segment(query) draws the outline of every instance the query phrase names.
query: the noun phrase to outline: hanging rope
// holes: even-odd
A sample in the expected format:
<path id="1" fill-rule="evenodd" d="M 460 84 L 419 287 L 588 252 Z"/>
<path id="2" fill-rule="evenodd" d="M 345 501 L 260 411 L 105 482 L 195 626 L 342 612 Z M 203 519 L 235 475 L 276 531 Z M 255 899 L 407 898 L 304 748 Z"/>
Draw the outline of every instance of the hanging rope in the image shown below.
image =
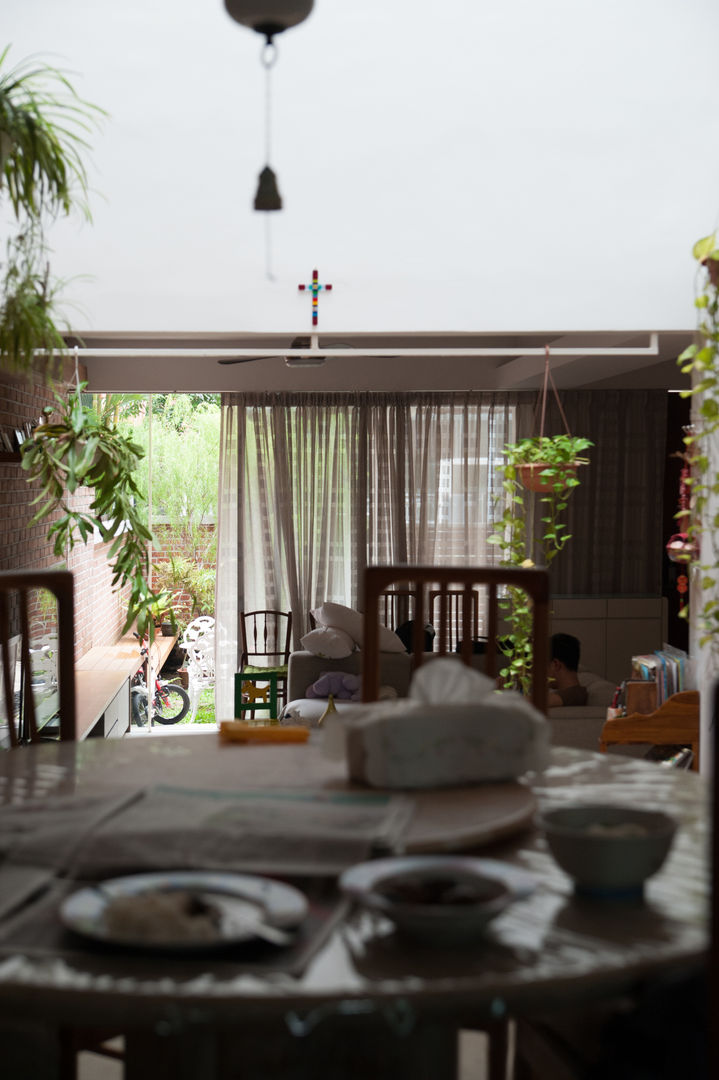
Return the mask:
<path id="1" fill-rule="evenodd" d="M 539 439 L 544 438 L 544 430 L 546 411 L 548 384 L 552 384 L 551 385 L 564 427 L 567 435 L 572 435 L 558 393 L 557 388 L 550 370 L 550 349 L 549 345 L 545 345 L 545 361 L 543 387 L 536 404 L 535 408 L 533 425 L 536 431 L 537 412 L 538 414 L 541 404 L 541 415 Z"/>

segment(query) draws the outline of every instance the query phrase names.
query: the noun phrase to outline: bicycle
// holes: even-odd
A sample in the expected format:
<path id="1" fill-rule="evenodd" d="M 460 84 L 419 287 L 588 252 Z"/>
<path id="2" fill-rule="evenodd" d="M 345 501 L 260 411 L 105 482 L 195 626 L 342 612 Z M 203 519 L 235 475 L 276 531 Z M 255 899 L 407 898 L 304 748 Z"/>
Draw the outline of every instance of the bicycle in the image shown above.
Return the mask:
<path id="1" fill-rule="evenodd" d="M 190 708 L 189 693 L 181 686 L 155 677 L 154 684 L 153 711 L 153 720 L 164 725 L 177 723 L 186 716 Z M 143 640 L 135 633 L 141 645 L 141 663 L 131 681 L 131 713 L 132 721 L 139 726 L 145 726 L 148 721 L 148 703 L 149 699 L 145 671 L 149 649 L 143 644 Z"/>

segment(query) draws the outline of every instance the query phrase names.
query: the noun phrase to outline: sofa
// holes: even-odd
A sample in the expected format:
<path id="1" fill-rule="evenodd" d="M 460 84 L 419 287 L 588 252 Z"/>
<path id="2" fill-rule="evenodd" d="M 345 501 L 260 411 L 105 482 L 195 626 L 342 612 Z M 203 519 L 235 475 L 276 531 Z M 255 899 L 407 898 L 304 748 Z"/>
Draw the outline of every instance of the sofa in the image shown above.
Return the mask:
<path id="1" fill-rule="evenodd" d="M 588 689 L 588 704 L 577 708 L 570 706 L 550 708 L 548 714 L 553 744 L 598 752 L 600 735 L 615 688 L 612 683 L 589 671 L 580 668 L 579 681 Z M 285 721 L 314 727 L 327 708 L 327 700 L 307 697 L 307 689 L 327 671 L 361 674 L 361 651 L 355 651 L 350 656 L 339 659 L 330 659 L 317 656 L 307 651 L 297 651 L 290 654 L 288 669 L 288 702 L 283 711 L 282 717 Z M 411 656 L 405 652 L 380 653 L 380 685 L 386 690 L 390 687 L 393 696 L 407 696 L 412 672 Z M 643 756 L 648 747 L 626 746 L 611 749 L 627 756 Z M 334 699 L 335 708 L 340 712 L 357 708 L 357 702 Z M 481 668 L 483 657 L 475 657 L 475 663 Z"/>

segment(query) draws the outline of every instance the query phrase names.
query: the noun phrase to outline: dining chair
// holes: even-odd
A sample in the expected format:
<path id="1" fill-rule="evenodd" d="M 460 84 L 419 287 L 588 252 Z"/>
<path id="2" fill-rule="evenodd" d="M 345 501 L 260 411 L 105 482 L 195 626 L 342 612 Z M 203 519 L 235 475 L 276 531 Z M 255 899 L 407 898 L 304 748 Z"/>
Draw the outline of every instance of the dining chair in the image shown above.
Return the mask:
<path id="1" fill-rule="evenodd" d="M 455 652 L 459 644 L 463 639 L 463 609 L 466 598 L 464 590 L 454 589 L 436 590 L 430 590 L 428 595 L 429 605 L 429 620 L 437 632 L 439 625 L 445 625 L 447 636 L 447 652 Z M 480 597 L 478 591 L 472 590 L 470 597 L 471 621 L 471 638 L 473 643 L 479 640 L 479 601 Z"/>
<path id="2" fill-rule="evenodd" d="M 291 646 L 292 624 L 292 612 L 262 609 L 240 613 L 242 648 L 239 671 L 235 676 L 235 716 L 240 717 L 248 710 L 253 717 L 255 710 L 269 711 L 272 719 L 278 718 L 278 701 L 286 702 L 287 668 Z M 243 683 L 255 684 L 264 681 L 269 684 L 269 701 L 260 703 L 255 694 L 243 692 Z"/>
<path id="3" fill-rule="evenodd" d="M 400 587 L 411 594 L 414 605 L 414 618 L 411 650 L 415 669 L 425 662 L 424 639 L 425 613 L 434 612 L 433 624 L 436 632 L 436 645 L 440 655 L 448 655 L 461 640 L 460 658 L 467 666 L 472 664 L 473 641 L 478 635 L 478 613 L 480 590 L 487 591 L 487 635 L 486 672 L 492 678 L 497 673 L 498 589 L 503 585 L 523 589 L 532 600 L 532 702 L 546 715 L 549 654 L 549 581 L 547 571 L 535 569 L 480 567 L 398 566 L 367 566 L 364 577 L 364 594 L 363 701 L 375 701 L 379 695 L 379 629 L 382 597 L 388 589 Z M 506 1080 L 509 1038 L 509 1022 L 505 1019 L 473 1023 L 473 1029 L 485 1032 L 488 1040 L 487 1080 Z"/>
<path id="4" fill-rule="evenodd" d="M 465 664 L 472 665 L 474 628 L 474 615 L 479 601 L 474 599 L 483 589 L 487 593 L 486 674 L 492 678 L 497 677 L 498 592 L 503 586 L 520 589 L 530 597 L 532 612 L 532 702 L 546 715 L 549 653 L 549 578 L 546 570 L 508 567 L 443 567 L 399 565 L 366 567 L 364 579 L 363 701 L 376 701 L 379 693 L 379 647 L 380 597 L 387 589 L 399 586 L 410 591 L 415 599 L 412 645 L 413 666 L 418 668 L 427 658 L 424 648 L 424 631 L 431 593 L 438 616 L 434 651 L 444 656 L 452 652 L 449 621 L 450 595 L 461 605 L 461 618 L 454 632 L 460 633 L 461 646 L 460 657 Z"/>
<path id="5" fill-rule="evenodd" d="M 44 680 L 56 681 L 60 740 L 76 740 L 76 704 L 74 658 L 74 596 L 73 575 L 68 570 L 49 570 L 0 571 L 0 675 L 4 716 L 11 749 L 23 742 L 37 742 L 43 738 L 33 684 L 33 619 L 39 616 L 44 605 L 39 590 L 45 590 L 55 598 L 57 614 L 56 632 L 52 641 L 52 651 L 58 654 L 51 666 L 45 665 Z M 19 681 L 22 708 L 18 708 L 16 692 Z"/>
<path id="6" fill-rule="evenodd" d="M 57 697 L 59 716 L 59 738 L 70 742 L 76 740 L 76 700 L 74 658 L 74 581 L 70 570 L 47 570 L 0 571 L 0 684 L 11 753 L 23 743 L 42 741 L 43 730 L 38 718 L 32 676 L 37 665 L 33 655 L 33 619 L 42 617 L 48 606 L 37 591 L 44 590 L 55 598 L 57 619 L 53 641 L 57 656 L 51 666 L 45 666 L 44 675 L 51 671 L 57 682 Z M 76 1080 L 79 1052 L 86 1052 L 107 1058 L 119 1059 L 123 1055 L 119 1049 L 105 1045 L 108 1039 L 117 1037 L 117 1031 L 67 1027 L 60 1030 L 59 1080 Z M 22 708 L 18 710 L 15 689 L 19 680 Z"/>

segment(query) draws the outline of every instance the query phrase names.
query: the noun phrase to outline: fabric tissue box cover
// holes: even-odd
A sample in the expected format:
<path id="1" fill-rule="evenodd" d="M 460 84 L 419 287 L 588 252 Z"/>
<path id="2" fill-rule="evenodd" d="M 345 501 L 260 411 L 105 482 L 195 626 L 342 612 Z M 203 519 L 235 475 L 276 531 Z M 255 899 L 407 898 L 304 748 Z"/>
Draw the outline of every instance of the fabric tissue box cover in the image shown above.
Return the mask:
<path id="1" fill-rule="evenodd" d="M 385 789 L 415 789 L 469 785 L 474 783 L 515 779 L 528 771 L 542 771 L 549 762 L 550 729 L 545 717 L 526 699 L 514 692 L 497 692 L 493 682 L 454 658 L 446 658 L 422 666 L 413 678 L 409 698 L 368 706 L 350 716 L 334 714 L 326 719 L 325 748 L 330 757 L 344 751 L 350 780 Z"/>

